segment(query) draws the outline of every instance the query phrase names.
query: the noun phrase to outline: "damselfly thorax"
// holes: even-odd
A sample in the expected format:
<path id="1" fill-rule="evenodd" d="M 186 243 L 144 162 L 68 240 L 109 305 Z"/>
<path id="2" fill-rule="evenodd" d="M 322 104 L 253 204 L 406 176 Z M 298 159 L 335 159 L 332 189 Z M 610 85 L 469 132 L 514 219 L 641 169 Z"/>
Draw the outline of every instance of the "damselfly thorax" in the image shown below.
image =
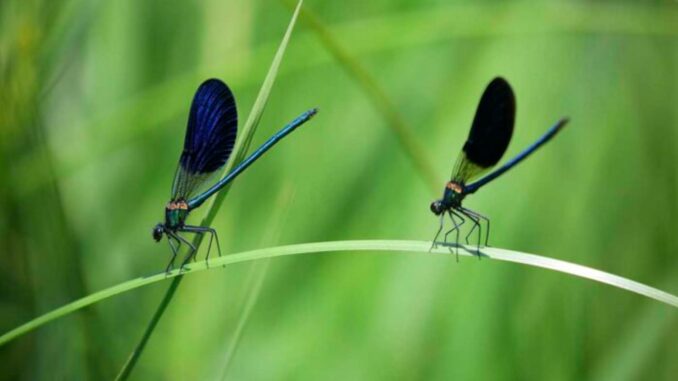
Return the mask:
<path id="1" fill-rule="evenodd" d="M 165 209 L 165 226 L 166 228 L 175 230 L 180 227 L 184 226 L 187 217 L 189 213 L 189 209 L 188 204 L 184 199 L 180 199 L 175 201 L 170 201 L 167 205 Z"/>
<path id="2" fill-rule="evenodd" d="M 463 183 L 459 183 L 454 181 L 447 182 L 443 193 L 443 197 L 431 203 L 430 207 L 432 212 L 436 215 L 440 215 L 450 209 L 456 208 L 460 206 L 462 201 L 466 195 Z"/>

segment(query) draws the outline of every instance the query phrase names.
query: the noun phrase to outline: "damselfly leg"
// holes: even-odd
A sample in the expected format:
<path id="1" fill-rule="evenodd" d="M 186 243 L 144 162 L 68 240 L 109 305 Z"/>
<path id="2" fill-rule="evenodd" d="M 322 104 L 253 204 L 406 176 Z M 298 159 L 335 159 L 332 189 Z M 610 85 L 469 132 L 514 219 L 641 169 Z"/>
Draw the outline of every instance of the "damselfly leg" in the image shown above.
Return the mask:
<path id="1" fill-rule="evenodd" d="M 480 220 L 485 221 L 486 225 L 486 230 L 484 246 L 489 248 L 488 240 L 489 242 L 490 228 L 490 222 L 489 218 L 477 212 L 473 211 L 469 209 L 463 208 L 466 212 L 472 215 L 477 218 L 480 223 Z"/>
<path id="2" fill-rule="evenodd" d="M 446 232 L 444 242 L 447 243 L 449 238 L 447 238 L 450 233 L 454 232 L 456 233 L 455 244 L 455 249 L 456 259 L 458 263 L 458 256 L 459 238 L 460 230 L 461 226 L 465 223 L 465 219 L 460 215 L 456 213 L 452 210 L 449 210 L 448 214 L 454 225 L 453 228 Z M 454 216 L 460 218 L 461 222 L 459 223 L 455 220 Z M 449 252 L 452 252 L 451 248 Z"/>
<path id="3" fill-rule="evenodd" d="M 175 246 L 172 242 L 172 237 L 168 235 L 167 240 L 172 252 L 172 256 L 170 261 L 167 266 L 165 272 L 168 273 L 173 269 L 175 258 L 176 260 L 177 253 L 179 248 L 181 244 L 181 242 L 177 240 L 177 246 Z"/>
<path id="4" fill-rule="evenodd" d="M 444 213 L 440 215 L 440 223 L 439 228 L 432 242 L 432 244 L 429 250 L 430 253 L 434 248 L 437 248 L 437 239 L 443 229 L 444 225 L 444 217 L 445 217 Z"/>
<path id="5" fill-rule="evenodd" d="M 478 229 L 477 254 L 480 258 L 480 245 L 482 238 L 482 228 L 477 217 L 473 213 L 469 213 L 469 210 L 464 208 L 458 208 L 457 211 L 468 218 L 472 221 L 473 225 L 469 232 L 466 234 L 465 239 L 466 244 L 469 244 L 469 238 L 476 228 Z"/>
<path id="6" fill-rule="evenodd" d="M 218 256 L 222 256 L 218 236 L 215 229 L 209 227 L 197 226 L 187 226 L 182 227 L 181 231 L 198 235 L 202 238 L 205 233 L 208 233 L 210 236 L 208 247 L 206 255 L 206 261 L 208 267 L 209 265 L 209 256 L 211 251 L 212 241 L 216 241 Z M 194 258 L 195 261 L 195 255 Z"/>

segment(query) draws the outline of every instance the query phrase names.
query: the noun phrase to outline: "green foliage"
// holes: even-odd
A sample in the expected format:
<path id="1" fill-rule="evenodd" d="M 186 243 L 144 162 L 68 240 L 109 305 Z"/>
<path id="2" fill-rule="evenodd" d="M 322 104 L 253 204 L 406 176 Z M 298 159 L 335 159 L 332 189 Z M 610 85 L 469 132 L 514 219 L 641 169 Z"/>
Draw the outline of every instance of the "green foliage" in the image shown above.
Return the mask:
<path id="1" fill-rule="evenodd" d="M 235 183 L 212 225 L 219 231 L 224 254 L 271 246 L 270 236 L 278 228 L 280 244 L 355 239 L 431 239 L 438 223 L 427 209 L 435 194 L 392 129 L 392 121 L 373 99 L 383 93 L 424 151 L 442 187 L 465 136 L 482 89 L 495 74 L 509 78 L 517 94 L 517 126 L 507 157 L 525 147 L 559 117 L 569 115 L 572 123 L 557 139 L 505 177 L 468 199 L 467 206 L 493 218 L 491 244 L 583 264 L 676 293 L 678 237 L 678 114 L 676 110 L 678 11 L 670 1 L 636 5 L 628 2 L 400 2 L 308 1 L 320 24 L 365 71 L 381 91 L 370 93 L 313 29 L 302 22 L 291 41 L 253 145 L 257 145 L 302 110 L 318 105 L 322 114 L 248 170 Z M 57 307 L 116 284 L 163 269 L 170 249 L 151 240 L 150 229 L 162 216 L 182 142 L 191 96 L 204 77 L 220 77 L 234 89 L 240 111 L 251 110 L 291 11 L 275 2 L 86 1 L 74 0 L 36 1 L 8 0 L 0 3 L 0 167 L 4 176 L 0 189 L 0 296 L 0 333 Z M 350 253 L 272 259 L 246 326 L 239 330 L 250 266 L 237 264 L 184 279 L 133 374 L 138 379 L 214 379 L 221 376 L 235 336 L 240 340 L 227 372 L 234 379 L 572 379 L 671 379 L 678 373 L 676 309 L 624 292 L 554 273 L 487 261 L 439 256 Z M 1 347 L 2 379 L 110 379 L 115 375 L 146 327 L 168 284 L 162 282 L 92 306 Z M 274 219 L 281 193 L 290 187 L 295 195 L 281 227 Z"/>

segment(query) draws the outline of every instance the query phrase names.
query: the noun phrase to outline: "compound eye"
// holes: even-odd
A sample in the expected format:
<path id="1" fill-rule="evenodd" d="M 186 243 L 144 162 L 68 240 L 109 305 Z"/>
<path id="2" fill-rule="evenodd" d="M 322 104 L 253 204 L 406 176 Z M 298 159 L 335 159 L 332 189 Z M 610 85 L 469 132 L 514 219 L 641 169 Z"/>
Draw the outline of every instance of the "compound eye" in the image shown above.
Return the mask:
<path id="1" fill-rule="evenodd" d="M 163 232 L 164 232 L 162 227 L 160 226 L 156 226 L 153 230 L 152 234 L 153 238 L 156 242 L 160 241 L 162 238 Z"/>
<path id="2" fill-rule="evenodd" d="M 435 214 L 436 215 L 440 215 L 442 212 L 442 206 L 440 202 L 441 201 L 435 201 L 431 203 L 430 208 L 431 212 Z"/>

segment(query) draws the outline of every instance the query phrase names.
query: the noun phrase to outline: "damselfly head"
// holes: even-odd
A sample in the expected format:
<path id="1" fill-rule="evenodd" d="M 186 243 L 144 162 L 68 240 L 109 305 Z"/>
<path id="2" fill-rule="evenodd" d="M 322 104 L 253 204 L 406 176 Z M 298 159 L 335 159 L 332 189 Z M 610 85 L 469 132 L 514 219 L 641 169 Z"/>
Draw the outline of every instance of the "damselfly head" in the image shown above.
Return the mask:
<path id="1" fill-rule="evenodd" d="M 436 200 L 430 204 L 430 210 L 436 215 L 441 215 L 444 211 L 445 209 L 441 200 Z"/>
<path id="2" fill-rule="evenodd" d="M 162 224 L 160 223 L 154 227 L 154 228 L 152 232 L 153 239 L 157 242 L 159 242 L 162 238 L 164 232 L 164 228 Z"/>

